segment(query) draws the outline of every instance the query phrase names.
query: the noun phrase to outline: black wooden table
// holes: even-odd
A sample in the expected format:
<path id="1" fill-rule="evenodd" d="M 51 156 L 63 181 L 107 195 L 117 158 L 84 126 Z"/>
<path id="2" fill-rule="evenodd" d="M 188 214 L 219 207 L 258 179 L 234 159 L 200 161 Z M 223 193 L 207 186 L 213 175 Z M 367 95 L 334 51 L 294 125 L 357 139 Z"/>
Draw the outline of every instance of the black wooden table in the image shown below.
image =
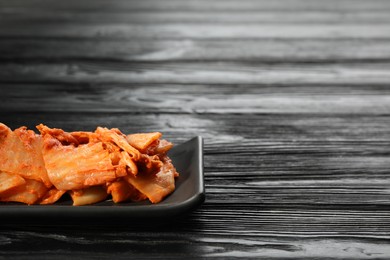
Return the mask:
<path id="1" fill-rule="evenodd" d="M 0 257 L 51 259 L 70 257 L 103 259 L 122 258 L 231 258 L 235 257 L 317 259 L 329 258 L 354 259 L 390 259 L 390 1 L 342 0 L 288 0 L 284 1 L 250 0 L 225 1 L 189 0 L 98 1 L 0 0 L 0 121 L 14 128 L 24 125 L 33 128 L 40 123 L 68 130 L 94 130 L 96 126 L 117 127 L 126 133 L 152 131 L 161 131 L 167 139 L 179 144 L 197 135 L 204 137 L 206 202 L 189 215 L 155 222 L 131 221 L 112 226 L 116 219 L 108 219 L 100 223 L 66 223 L 55 225 L 32 225 L 28 219 L 15 224 L 1 221 L 0 238 Z"/>

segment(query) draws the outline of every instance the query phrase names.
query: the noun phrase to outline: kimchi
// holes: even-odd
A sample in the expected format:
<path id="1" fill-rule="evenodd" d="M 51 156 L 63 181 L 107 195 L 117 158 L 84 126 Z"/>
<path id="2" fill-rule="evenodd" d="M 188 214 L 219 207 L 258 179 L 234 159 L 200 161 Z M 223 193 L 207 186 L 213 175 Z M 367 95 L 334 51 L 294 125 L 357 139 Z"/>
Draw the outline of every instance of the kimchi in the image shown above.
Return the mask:
<path id="1" fill-rule="evenodd" d="M 93 132 L 67 132 L 61 129 L 50 128 L 42 124 L 37 126 L 39 135 L 25 127 L 21 127 L 13 131 L 5 125 L 0 123 L 0 201 L 7 202 L 19 202 L 27 204 L 51 204 L 56 202 L 65 195 L 70 197 L 76 206 L 96 203 L 110 198 L 116 203 L 127 201 L 139 201 L 148 199 L 153 203 L 158 203 L 175 190 L 175 180 L 179 175 L 166 153 L 174 146 L 169 142 L 161 138 L 162 134 L 158 132 L 125 135 L 118 128 L 110 129 L 99 127 Z"/>

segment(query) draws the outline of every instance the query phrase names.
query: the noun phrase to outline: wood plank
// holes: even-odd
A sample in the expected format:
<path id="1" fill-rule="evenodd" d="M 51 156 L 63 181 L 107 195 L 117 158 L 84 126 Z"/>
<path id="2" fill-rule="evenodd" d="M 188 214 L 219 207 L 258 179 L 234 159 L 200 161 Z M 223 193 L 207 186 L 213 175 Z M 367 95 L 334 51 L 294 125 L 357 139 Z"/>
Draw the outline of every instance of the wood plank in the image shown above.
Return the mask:
<path id="1" fill-rule="evenodd" d="M 200 11 L 207 10 L 236 10 L 240 11 L 253 10 L 284 10 L 288 11 L 295 10 L 326 10 L 330 11 L 339 10 L 381 10 L 390 9 L 390 4 L 385 0 L 374 0 L 369 2 L 362 0 L 332 0 L 328 1 L 314 0 L 280 0 L 276 1 L 258 0 L 218 0 L 214 1 L 200 0 L 191 0 L 187 1 L 175 0 L 160 1 L 152 0 L 145 0 L 141 1 L 135 0 L 117 0 L 108 2 L 103 0 L 85 1 L 81 3 L 76 0 L 70 0 L 66 2 L 55 2 L 48 0 L 14 1 L 1 0 L 0 5 L 4 8 L 15 8 L 32 10 L 37 9 L 62 10 L 80 10 L 87 11 L 102 10 L 111 11 L 146 10 L 196 10 Z"/>
<path id="2" fill-rule="evenodd" d="M 384 85 L 349 85 L 345 86 L 321 85 L 304 85 L 272 87 L 265 85 L 180 85 L 167 85 L 151 84 L 147 85 L 107 84 L 80 85 L 54 84 L 42 84 L 38 81 L 35 85 L 3 83 L 2 96 L 3 100 L 0 104 L 0 109 L 8 111 L 30 112 L 95 112 L 162 113 L 206 114 L 213 113 L 221 114 L 232 113 L 236 114 L 283 113 L 302 113 L 309 114 L 316 113 L 325 114 L 329 113 L 340 114 L 388 114 L 390 107 L 390 90 Z"/>
<path id="3" fill-rule="evenodd" d="M 246 40 L 141 40 L 134 41 L 122 40 L 100 40 L 76 39 L 72 40 L 54 39 L 17 39 L 0 39 L 0 59 L 15 61 L 38 60 L 45 61 L 68 60 L 84 60 L 139 61 L 234 61 L 238 60 L 247 61 L 255 61 L 268 63 L 307 62 L 315 63 L 334 62 L 360 62 L 365 61 L 369 62 L 390 61 L 390 40 L 384 39 L 341 39 L 335 40 L 305 39 L 268 39 Z"/>
<path id="4" fill-rule="evenodd" d="M 107 234 L 110 239 L 105 244 L 114 250 L 116 256 L 120 259 L 125 258 L 130 255 L 134 257 L 173 258 L 194 257 L 199 254 L 206 257 L 275 257 L 275 255 L 283 257 L 294 257 L 301 258 L 309 256 L 313 259 L 323 259 L 324 255 L 338 259 L 352 258 L 357 259 L 370 259 L 374 254 L 376 259 L 385 259 L 388 255 L 387 238 L 355 238 L 352 234 L 350 238 L 339 236 L 318 237 L 314 235 L 287 237 L 277 233 L 273 235 L 269 232 L 261 232 L 264 236 L 253 231 L 253 226 L 246 230 L 246 235 L 242 234 L 244 230 L 237 228 L 227 236 L 220 235 L 226 233 L 227 229 L 220 226 L 210 227 L 205 219 L 193 224 L 195 228 L 200 228 L 203 224 L 210 228 L 208 234 L 201 236 L 197 231 L 177 232 L 175 226 L 185 227 L 184 223 L 172 224 L 168 226 L 171 230 L 156 232 L 148 232 L 138 229 L 137 233 L 128 230 L 112 229 L 108 231 L 102 227 L 95 227 L 96 231 Z M 83 231 L 72 229 L 59 233 L 46 229 L 31 228 L 27 231 L 16 230 L 3 232 L 2 239 L 10 242 L 3 246 L 2 255 L 6 257 L 16 252 L 5 249 L 12 249 L 11 245 L 18 247 L 30 247 L 29 256 L 53 256 L 68 256 L 63 248 L 65 245 L 74 249 L 73 254 L 79 256 L 88 257 L 92 255 L 97 256 L 101 259 L 107 259 L 113 256 L 104 251 L 95 249 L 101 247 L 101 241 L 95 237 L 93 230 L 84 227 Z M 26 236 L 30 238 L 23 246 L 21 242 Z M 166 241 L 175 241 L 175 250 L 171 250 L 172 244 Z M 53 244 L 51 251 L 42 245 Z M 17 255 L 24 256 L 24 252 L 18 252 Z M 149 248 L 153 248 L 152 253 Z"/>
<path id="5" fill-rule="evenodd" d="M 387 84 L 390 79 L 390 64 L 386 62 L 346 64 L 312 64 L 308 63 L 298 64 L 267 64 L 256 62 L 167 62 L 137 62 L 95 61 L 91 62 L 85 61 L 54 62 L 46 63 L 36 62 L 18 63 L 9 62 L 0 64 L 0 82 L 8 82 L 21 83 L 25 82 L 36 83 L 46 82 L 51 83 L 87 83 L 91 84 L 102 83 L 152 84 L 156 83 L 179 84 L 284 84 L 329 84 L 364 84 L 368 85 Z"/>
<path id="6" fill-rule="evenodd" d="M 265 85 L 214 85 L 150 84 L 96 84 L 73 85 L 65 84 L 41 84 L 45 79 L 40 79 L 33 85 L 25 84 L 3 83 L 2 98 L 0 109 L 7 111 L 29 112 L 109 112 L 146 113 L 223 114 L 231 113 L 238 114 L 283 113 L 326 114 L 330 113 L 339 114 L 380 114 L 387 115 L 390 110 L 390 91 L 386 85 L 294 85 L 276 87 Z M 17 79 L 21 78 L 26 81 L 26 76 L 17 76 Z"/>
<path id="7" fill-rule="evenodd" d="M 86 39 L 136 39 L 140 38 L 155 39 L 245 39 L 271 38 L 286 39 L 290 38 L 305 39 L 303 38 L 337 39 L 360 38 L 368 39 L 377 38 L 383 38 L 388 39 L 390 34 L 390 25 L 385 23 L 372 25 L 368 24 L 314 24 L 310 26 L 299 24 L 234 24 L 230 25 L 212 24 L 155 24 L 151 25 L 147 24 L 138 25 L 134 24 L 106 24 L 97 22 L 93 24 L 75 24 L 65 25 L 61 23 L 41 23 L 36 31 L 37 24 L 28 24 L 24 23 L 20 24 L 0 24 L 0 38 L 5 38 L 20 37 L 27 38 L 31 37 L 38 38 L 54 38 L 71 39 L 75 38 Z"/>
<path id="8" fill-rule="evenodd" d="M 36 23 L 36 24 L 48 22 L 52 23 L 73 24 L 92 24 L 97 22 L 107 24 L 129 23 L 134 24 L 238 24 L 251 24 L 255 23 L 260 24 L 303 24 L 307 23 L 314 24 L 374 24 L 388 23 L 390 20 L 389 14 L 390 10 L 335 10 L 331 11 L 327 10 L 287 10 L 265 10 L 261 9 L 257 10 L 249 9 L 244 12 L 235 10 L 204 10 L 200 11 L 192 10 L 169 10 L 165 11 L 148 9 L 144 10 L 96 10 L 92 11 L 78 10 L 63 10 L 55 12 L 48 12 L 44 9 L 21 10 L 16 8 L 11 8 L 0 10 L 0 22 L 5 23 Z"/>

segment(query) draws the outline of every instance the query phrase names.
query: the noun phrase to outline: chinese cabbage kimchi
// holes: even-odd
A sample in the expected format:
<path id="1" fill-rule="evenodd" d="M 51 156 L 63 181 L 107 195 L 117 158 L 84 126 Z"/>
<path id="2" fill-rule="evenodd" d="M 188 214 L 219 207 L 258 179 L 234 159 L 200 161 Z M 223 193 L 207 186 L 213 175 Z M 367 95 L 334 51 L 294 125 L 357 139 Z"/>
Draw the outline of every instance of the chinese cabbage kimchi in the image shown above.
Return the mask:
<path id="1" fill-rule="evenodd" d="M 110 129 L 99 127 L 93 132 L 66 132 L 61 129 L 50 128 L 42 124 L 37 126 L 40 135 L 25 127 L 21 127 L 13 131 L 5 125 L 0 123 L 0 201 L 7 202 L 19 202 L 27 204 L 52 204 L 59 200 L 64 194 L 69 194 L 75 206 L 95 203 L 110 198 L 116 203 L 127 201 L 139 201 L 148 199 L 153 203 L 158 203 L 175 190 L 175 179 L 179 175 L 167 154 L 173 144 L 161 138 L 161 133 L 140 133 L 125 135 L 118 129 Z"/>

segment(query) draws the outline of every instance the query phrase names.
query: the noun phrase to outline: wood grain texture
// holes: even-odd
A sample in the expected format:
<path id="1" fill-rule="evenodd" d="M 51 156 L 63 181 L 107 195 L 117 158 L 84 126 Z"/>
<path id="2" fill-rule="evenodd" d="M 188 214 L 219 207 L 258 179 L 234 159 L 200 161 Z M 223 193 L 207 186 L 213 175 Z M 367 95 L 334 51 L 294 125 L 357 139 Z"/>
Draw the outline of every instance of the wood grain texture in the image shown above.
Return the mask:
<path id="1" fill-rule="evenodd" d="M 390 1 L 336 0 L 327 1 L 313 0 L 219 0 L 215 1 L 197 0 L 92 1 L 0 0 L 0 121 L 14 128 L 25 125 L 32 129 L 40 123 L 69 130 L 94 130 L 96 126 L 119 127 L 123 132 L 162 131 L 166 138 L 178 144 L 196 135 L 204 136 L 206 202 L 191 214 L 153 223 L 140 220 L 119 223 L 115 220 L 80 225 L 69 220 L 59 224 L 2 223 L 0 231 L 0 258 L 41 259 L 81 258 L 86 259 L 170 258 L 339 259 L 390 259 L 390 87 Z"/>

